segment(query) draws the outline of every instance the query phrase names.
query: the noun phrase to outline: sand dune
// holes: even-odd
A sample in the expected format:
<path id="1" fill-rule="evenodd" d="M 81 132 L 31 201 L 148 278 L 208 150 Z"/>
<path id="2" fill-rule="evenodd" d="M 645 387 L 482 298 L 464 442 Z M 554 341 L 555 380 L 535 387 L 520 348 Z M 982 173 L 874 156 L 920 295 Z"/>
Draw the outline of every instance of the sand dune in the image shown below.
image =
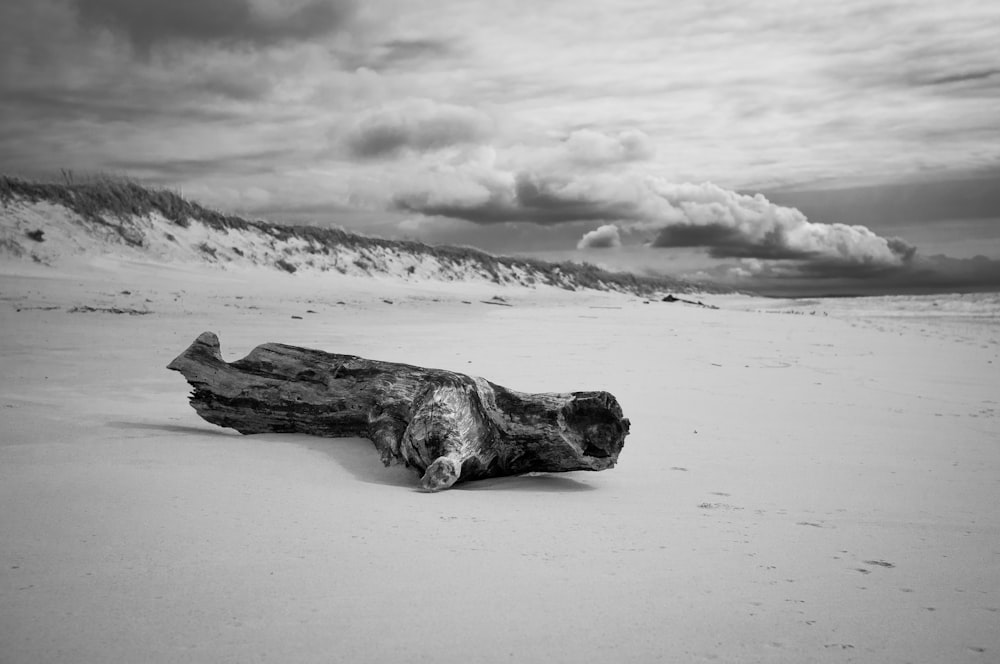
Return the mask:
<path id="1" fill-rule="evenodd" d="M 956 328 L 928 314 L 916 327 L 884 305 L 870 312 L 844 301 L 782 302 L 731 296 L 704 296 L 720 310 L 645 301 L 635 296 L 470 282 L 452 284 L 237 268 L 171 267 L 105 257 L 86 266 L 49 267 L 11 260 L 1 263 L 0 528 L 0 659 L 5 662 L 304 662 L 469 661 L 986 662 L 997 658 L 1000 605 L 1000 465 L 996 319 Z M 220 334 L 229 361 L 267 340 L 468 372 L 524 391 L 606 389 L 617 395 L 633 425 L 618 467 L 601 473 L 530 476 L 465 484 L 438 495 L 418 493 L 415 474 L 382 467 L 368 441 L 285 435 L 243 436 L 203 423 L 186 403 L 187 384 L 165 364 L 206 328 Z M 500 295 L 513 307 L 488 306 L 481 301 Z"/>
<path id="2" fill-rule="evenodd" d="M 87 263 L 98 257 L 229 270 L 262 267 L 289 273 L 302 271 L 358 276 L 388 277 L 396 281 L 482 282 L 502 285 L 551 286 L 572 290 L 581 288 L 643 294 L 667 291 L 720 290 L 669 278 L 609 272 L 592 265 L 570 262 L 556 264 L 532 259 L 497 256 L 469 247 L 441 246 L 363 236 L 334 227 L 288 226 L 211 211 L 170 191 L 146 188 L 127 180 L 100 178 L 81 183 L 41 183 L 0 175 L 0 258 L 29 261 L 53 267 Z"/>

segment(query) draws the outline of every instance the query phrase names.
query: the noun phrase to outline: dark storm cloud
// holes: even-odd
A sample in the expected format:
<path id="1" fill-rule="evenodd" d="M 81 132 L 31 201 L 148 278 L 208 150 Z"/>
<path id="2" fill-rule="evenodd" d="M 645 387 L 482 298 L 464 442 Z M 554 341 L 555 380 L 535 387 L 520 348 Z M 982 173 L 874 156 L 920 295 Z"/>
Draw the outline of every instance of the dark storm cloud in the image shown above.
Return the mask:
<path id="1" fill-rule="evenodd" d="M 265 46 L 289 41 L 306 40 L 328 34 L 343 26 L 351 15 L 352 3 L 345 0 L 313 0 L 290 11 L 267 16 L 247 0 L 74 0 L 82 21 L 88 25 L 108 28 L 127 37 L 138 51 L 147 52 L 156 44 L 180 40 L 193 42 Z"/>
<path id="2" fill-rule="evenodd" d="M 434 102 L 424 99 L 411 99 L 370 111 L 360 118 L 346 138 L 347 148 L 353 156 L 366 159 L 391 156 L 407 149 L 419 152 L 439 150 L 450 146 L 477 143 L 489 137 L 494 132 L 494 122 L 488 115 L 474 108 Z"/>
<path id="3" fill-rule="evenodd" d="M 707 247 L 709 255 L 715 258 L 758 258 L 775 260 L 804 259 L 815 256 L 817 252 L 789 247 L 784 231 L 779 227 L 773 228 L 764 233 L 759 240 L 751 240 L 737 228 L 717 223 L 700 225 L 682 224 L 664 227 L 650 245 L 654 247 Z"/>

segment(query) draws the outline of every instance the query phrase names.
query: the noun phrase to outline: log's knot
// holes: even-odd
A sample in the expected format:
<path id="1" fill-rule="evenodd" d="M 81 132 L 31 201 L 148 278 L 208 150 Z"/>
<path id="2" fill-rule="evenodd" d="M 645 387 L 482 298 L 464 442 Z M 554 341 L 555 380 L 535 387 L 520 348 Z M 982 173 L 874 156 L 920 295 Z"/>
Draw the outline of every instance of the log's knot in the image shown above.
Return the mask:
<path id="1" fill-rule="evenodd" d="M 217 362 L 223 362 L 220 343 L 218 336 L 212 332 L 207 331 L 200 334 L 188 348 L 167 365 L 168 369 L 181 372 L 187 377 L 190 369 L 200 363 L 206 363 L 213 364 Z"/>

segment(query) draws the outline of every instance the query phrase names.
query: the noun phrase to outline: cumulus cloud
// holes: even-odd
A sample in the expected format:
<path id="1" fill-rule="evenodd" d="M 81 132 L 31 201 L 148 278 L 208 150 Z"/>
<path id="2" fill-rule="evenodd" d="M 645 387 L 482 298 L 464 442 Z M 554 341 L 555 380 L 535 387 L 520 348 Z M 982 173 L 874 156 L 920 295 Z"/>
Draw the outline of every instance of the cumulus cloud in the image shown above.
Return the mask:
<path id="1" fill-rule="evenodd" d="M 713 184 L 675 184 L 657 178 L 633 174 L 584 173 L 557 175 L 520 172 L 487 180 L 481 175 L 455 170 L 451 180 L 468 178 L 479 187 L 469 195 L 450 195 L 446 192 L 426 190 L 401 194 L 394 199 L 397 207 L 406 211 L 460 218 L 477 223 L 520 222 L 555 224 L 582 221 L 614 222 L 617 236 L 653 233 L 650 247 L 703 247 L 713 258 L 752 258 L 770 261 L 797 261 L 818 273 L 838 270 L 875 271 L 899 268 L 913 257 L 916 249 L 899 238 L 884 238 L 864 226 L 812 223 L 799 210 L 773 204 L 760 194 L 752 196 L 730 191 Z M 611 234 L 607 229 L 597 235 L 579 240 L 582 247 Z"/>
<path id="2" fill-rule="evenodd" d="M 773 204 L 760 194 L 750 196 L 726 190 L 711 184 L 694 186 L 690 185 L 666 185 L 658 188 L 659 193 L 684 212 L 684 221 L 664 226 L 652 242 L 654 247 L 704 247 L 715 258 L 735 257 L 780 260 L 809 260 L 819 271 L 847 263 L 876 269 L 898 267 L 913 257 L 916 249 L 900 238 L 885 238 L 860 225 L 811 223 L 799 210 Z"/>
<path id="3" fill-rule="evenodd" d="M 494 132 L 494 124 L 492 118 L 482 111 L 469 107 L 435 102 L 427 99 L 410 99 L 371 110 L 361 116 L 347 137 L 347 146 L 355 157 L 369 158 L 390 156 L 406 149 L 420 152 L 437 150 L 455 145 L 470 144 L 485 140 Z"/>
<path id="4" fill-rule="evenodd" d="M 613 224 L 605 224 L 583 235 L 577 245 L 577 249 L 613 248 L 620 247 L 622 243 L 619 230 L 617 226 Z"/>
<path id="5" fill-rule="evenodd" d="M 290 3 L 256 3 L 251 0 L 121 0 L 74 0 L 83 23 L 105 28 L 126 36 L 137 50 L 147 52 L 156 44 L 180 40 L 194 42 L 265 46 L 284 42 L 313 38 L 330 33 L 343 25 L 353 12 L 350 0 L 312 0 Z"/>

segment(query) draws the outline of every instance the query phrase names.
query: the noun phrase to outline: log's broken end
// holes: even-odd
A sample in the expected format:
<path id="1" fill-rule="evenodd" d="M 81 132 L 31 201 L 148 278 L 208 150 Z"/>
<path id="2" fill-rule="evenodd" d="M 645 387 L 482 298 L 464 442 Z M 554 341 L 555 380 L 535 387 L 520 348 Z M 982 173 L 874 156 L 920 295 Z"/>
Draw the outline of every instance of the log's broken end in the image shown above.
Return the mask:
<path id="1" fill-rule="evenodd" d="M 215 333 L 207 331 L 200 334 L 190 346 L 167 365 L 166 369 L 178 371 L 190 379 L 194 370 L 206 364 L 210 365 L 223 362 L 219 338 Z"/>
<path id="2" fill-rule="evenodd" d="M 624 417 L 620 405 L 614 396 L 605 391 L 573 392 L 573 398 L 560 411 L 567 438 L 572 439 L 594 471 L 614 467 L 630 429 L 630 421 Z"/>

